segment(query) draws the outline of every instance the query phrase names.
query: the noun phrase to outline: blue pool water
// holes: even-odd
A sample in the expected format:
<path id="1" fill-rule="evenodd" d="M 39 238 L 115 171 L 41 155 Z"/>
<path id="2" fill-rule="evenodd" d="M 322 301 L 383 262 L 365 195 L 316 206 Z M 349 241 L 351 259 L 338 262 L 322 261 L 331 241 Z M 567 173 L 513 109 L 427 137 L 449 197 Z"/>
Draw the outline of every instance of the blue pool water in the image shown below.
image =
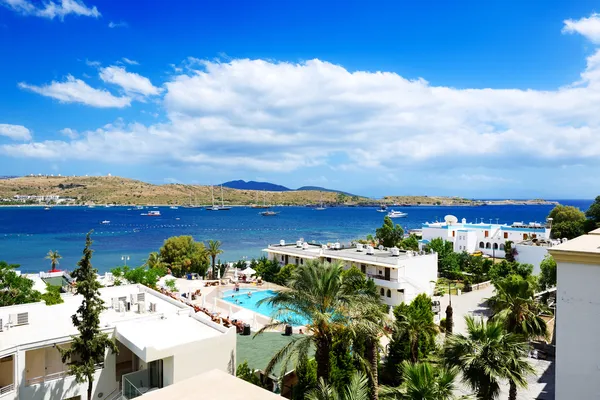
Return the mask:
<path id="1" fill-rule="evenodd" d="M 263 290 L 241 289 L 238 293 L 233 290 L 230 290 L 223 293 L 223 300 L 228 302 L 245 308 L 268 317 L 272 317 L 275 310 L 271 305 L 264 303 L 259 306 L 257 303 L 262 299 L 273 296 L 275 292 L 271 290 Z M 293 318 L 293 325 L 298 326 L 306 325 L 309 321 L 299 316 L 295 315 Z M 251 292 L 251 297 L 247 296 L 249 292 Z"/>
<path id="2" fill-rule="evenodd" d="M 346 207 L 330 208 L 320 211 L 304 207 L 275 207 L 281 213 L 275 217 L 264 218 L 254 209 L 246 207 L 235 207 L 226 212 L 208 212 L 202 209 L 172 209 L 160 206 L 161 217 L 141 216 L 142 211 L 127 207 L 94 208 L 78 207 L 56 207 L 47 212 L 41 207 L 0 207 L 0 260 L 21 265 L 23 271 L 49 270 L 49 261 L 44 259 L 49 250 L 58 250 L 63 257 L 58 268 L 72 270 L 81 257 L 86 233 L 93 228 L 93 264 L 101 273 L 122 264 L 122 256 L 129 256 L 129 266 L 139 266 L 144 262 L 150 252 L 158 250 L 167 237 L 179 235 L 192 235 L 196 240 L 205 241 L 212 239 L 221 241 L 224 252 L 220 257 L 222 261 L 235 261 L 244 257 L 260 257 L 264 248 L 270 243 L 278 243 L 282 238 L 288 242 L 300 239 L 324 243 L 336 241 L 346 242 L 375 232 L 382 223 L 383 215 L 371 207 Z M 408 217 L 395 221 L 405 228 L 420 228 L 423 223 L 442 219 L 447 213 L 472 221 L 484 219 L 508 223 L 516 221 L 543 221 L 553 206 L 533 206 L 439 207 L 434 206 L 402 207 L 394 208 L 408 213 Z M 578 206 L 585 211 L 593 200 L 560 200 L 562 204 Z M 99 224 L 106 219 L 110 224 Z"/>

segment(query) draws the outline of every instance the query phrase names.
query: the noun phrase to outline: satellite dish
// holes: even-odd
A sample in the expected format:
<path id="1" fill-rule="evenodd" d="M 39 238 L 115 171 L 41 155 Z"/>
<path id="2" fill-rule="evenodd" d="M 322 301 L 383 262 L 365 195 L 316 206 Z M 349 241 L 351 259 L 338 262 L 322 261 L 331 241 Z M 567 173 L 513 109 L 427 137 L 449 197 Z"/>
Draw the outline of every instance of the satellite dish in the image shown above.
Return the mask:
<path id="1" fill-rule="evenodd" d="M 457 223 L 458 221 L 457 217 L 453 215 L 446 215 L 444 218 L 445 222 L 449 225 L 451 225 Z"/>

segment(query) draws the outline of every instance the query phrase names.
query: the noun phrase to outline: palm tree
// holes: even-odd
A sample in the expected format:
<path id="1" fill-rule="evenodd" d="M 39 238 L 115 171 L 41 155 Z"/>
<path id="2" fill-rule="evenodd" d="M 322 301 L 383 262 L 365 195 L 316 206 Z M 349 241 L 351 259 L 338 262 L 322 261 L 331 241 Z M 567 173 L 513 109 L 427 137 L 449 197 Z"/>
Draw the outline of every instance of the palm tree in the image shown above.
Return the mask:
<path id="1" fill-rule="evenodd" d="M 45 258 L 45 259 L 49 259 L 51 262 L 51 271 L 49 272 L 57 272 L 56 267 L 59 263 L 59 261 L 57 261 L 63 257 L 58 253 L 57 249 L 56 251 L 54 251 L 50 250 L 47 254 Z"/>
<path id="2" fill-rule="evenodd" d="M 418 362 L 419 354 L 419 339 L 424 338 L 428 340 L 434 339 L 438 331 L 438 327 L 428 315 L 417 310 L 408 310 L 400 315 L 400 318 L 395 322 L 399 332 L 406 334 L 410 342 L 410 346 L 412 362 Z"/>
<path id="3" fill-rule="evenodd" d="M 517 275 L 512 275 L 496 283 L 495 288 L 496 292 L 494 296 L 488 299 L 488 304 L 492 311 L 492 319 L 496 319 L 503 322 L 507 331 L 516 334 L 521 335 L 524 339 L 529 340 L 535 339 L 541 337 L 547 338 L 547 325 L 545 320 L 541 316 L 544 307 L 534 299 L 534 289 L 531 282 Z M 517 392 L 517 385 L 515 381 L 510 380 L 509 400 L 516 400 Z"/>
<path id="4" fill-rule="evenodd" d="M 164 264 L 162 259 L 159 253 L 157 252 L 151 252 L 148 257 L 144 265 L 149 267 L 150 269 L 162 267 Z"/>
<path id="5" fill-rule="evenodd" d="M 506 331 L 502 320 L 489 320 L 487 323 L 481 319 L 475 319 L 470 316 L 465 316 L 467 327 L 467 335 L 459 334 L 449 336 L 446 340 L 444 351 L 445 364 L 450 367 L 456 367 L 462 372 L 463 380 L 475 393 L 478 400 L 492 400 L 497 398 L 500 390 L 499 381 L 506 379 L 522 387 L 526 386 L 526 375 L 534 371 L 525 358 L 527 353 L 528 345 L 521 336 Z"/>
<path id="6" fill-rule="evenodd" d="M 212 279 L 215 279 L 216 274 L 215 273 L 215 269 L 216 259 L 218 255 L 223 253 L 223 250 L 220 249 L 221 243 L 219 240 L 209 240 L 208 245 L 207 249 L 206 247 L 207 254 L 211 257 L 212 261 Z"/>
<path id="7" fill-rule="evenodd" d="M 330 353 L 335 333 L 343 330 L 352 329 L 348 322 L 348 315 L 356 316 L 365 315 L 359 310 L 368 308 L 371 303 L 370 297 L 360 292 L 353 291 L 344 281 L 342 277 L 342 265 L 337 262 L 333 263 L 310 261 L 297 267 L 288 283 L 288 288 L 258 302 L 258 304 L 267 303 L 275 310 L 272 323 L 266 325 L 257 334 L 261 333 L 267 330 L 286 325 L 298 325 L 299 318 L 310 322 L 306 323 L 307 334 L 293 340 L 277 352 L 266 367 L 265 374 L 269 374 L 273 368 L 279 361 L 284 360 L 284 371 L 293 354 L 297 355 L 297 359 L 305 359 L 311 346 L 315 345 L 315 357 L 317 364 L 317 378 L 321 378 L 327 383 L 329 379 L 330 367 Z"/>
<path id="8" fill-rule="evenodd" d="M 454 382 L 458 373 L 457 368 L 448 368 L 427 363 L 411 363 L 407 361 L 403 361 L 399 368 L 399 372 L 402 377 L 403 385 L 397 388 L 389 387 L 383 387 L 381 391 L 381 397 L 385 399 L 429 400 L 449 400 L 455 397 L 453 394 L 455 387 Z"/>
<path id="9" fill-rule="evenodd" d="M 369 396 L 369 388 L 367 376 L 359 372 L 355 372 L 352 377 L 349 384 L 344 392 L 340 393 L 333 387 L 329 385 L 321 378 L 317 387 L 306 394 L 306 400 L 368 400 Z"/>

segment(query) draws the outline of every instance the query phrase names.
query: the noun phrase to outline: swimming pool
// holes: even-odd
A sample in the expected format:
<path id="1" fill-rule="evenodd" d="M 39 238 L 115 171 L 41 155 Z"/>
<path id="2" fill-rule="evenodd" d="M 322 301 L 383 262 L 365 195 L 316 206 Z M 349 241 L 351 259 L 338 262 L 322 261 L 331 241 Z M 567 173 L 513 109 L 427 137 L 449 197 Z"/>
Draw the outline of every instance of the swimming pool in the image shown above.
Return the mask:
<path id="1" fill-rule="evenodd" d="M 259 306 L 257 303 L 261 300 L 272 296 L 276 294 L 276 292 L 271 290 L 241 289 L 239 291 L 229 290 L 224 292 L 222 300 L 237 305 L 268 317 L 273 317 L 275 310 L 270 304 L 264 303 Z M 300 326 L 305 325 L 309 322 L 305 318 L 295 315 L 291 318 L 294 326 Z M 247 296 L 249 292 L 251 292 L 251 297 Z"/>

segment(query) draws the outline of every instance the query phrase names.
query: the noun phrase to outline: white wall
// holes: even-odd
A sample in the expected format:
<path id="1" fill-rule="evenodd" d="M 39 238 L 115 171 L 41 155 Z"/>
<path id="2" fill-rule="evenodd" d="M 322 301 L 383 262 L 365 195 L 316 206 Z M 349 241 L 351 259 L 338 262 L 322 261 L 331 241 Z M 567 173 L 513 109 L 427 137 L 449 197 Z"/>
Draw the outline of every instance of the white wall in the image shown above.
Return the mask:
<path id="1" fill-rule="evenodd" d="M 598 292 L 598 284 L 600 280 L 600 265 L 588 265 L 565 263 L 558 263 L 557 268 L 556 344 L 556 399 L 598 399 L 600 395 L 600 371 L 598 357 L 600 353 L 600 338 L 597 334 L 600 330 L 600 319 L 597 318 L 600 307 L 600 298 Z"/>
<path id="2" fill-rule="evenodd" d="M 525 245 L 516 244 L 515 249 L 516 247 L 517 254 L 515 258 L 517 262 L 522 263 L 532 264 L 534 268 L 533 274 L 538 275 L 540 274 L 540 264 L 548 253 L 547 247 L 543 246 L 539 246 Z"/>

